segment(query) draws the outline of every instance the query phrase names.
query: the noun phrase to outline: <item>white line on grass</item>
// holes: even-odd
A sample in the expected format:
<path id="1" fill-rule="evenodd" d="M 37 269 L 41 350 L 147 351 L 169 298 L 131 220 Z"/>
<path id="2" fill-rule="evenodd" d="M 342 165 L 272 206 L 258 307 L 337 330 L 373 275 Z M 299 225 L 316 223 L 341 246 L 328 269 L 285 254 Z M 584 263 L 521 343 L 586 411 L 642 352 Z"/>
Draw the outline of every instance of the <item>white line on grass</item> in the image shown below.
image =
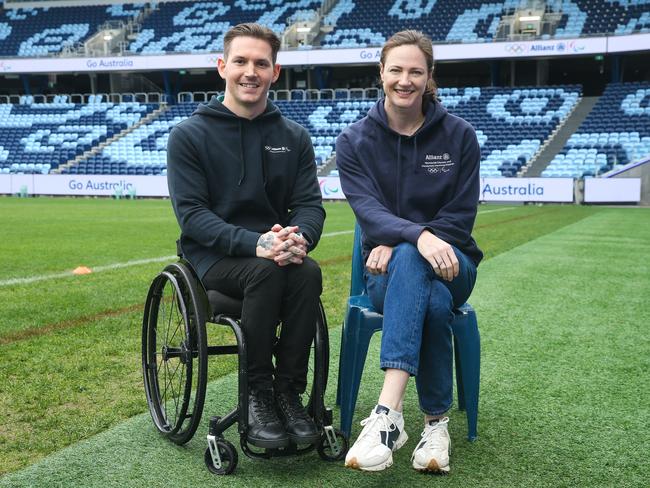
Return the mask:
<path id="1" fill-rule="evenodd" d="M 134 260 L 120 263 L 116 263 L 92 268 L 93 273 L 116 269 L 139 265 L 165 261 L 169 261 L 176 258 L 176 256 L 165 256 L 167 257 L 150 258 L 146 259 Z M 66 277 L 73 276 L 72 271 L 58 273 L 45 275 L 39 275 L 30 277 L 9 279 L 0 281 L 0 286 L 6 286 L 18 284 L 25 284 Z"/>
<path id="2" fill-rule="evenodd" d="M 174 260 L 178 257 L 174 255 L 154 258 L 143 259 L 105 265 L 92 268 L 92 273 L 100 272 L 123 268 L 140 265 Z M 16 278 L 4 280 L 0 280 L 0 287 L 9 286 L 19 284 L 26 284 L 73 276 L 72 270 L 64 272 L 20 278 Z M 322 234 L 321 238 L 349 234 L 353 233 L 355 230 L 347 230 Z"/>
<path id="3" fill-rule="evenodd" d="M 512 210 L 518 207 L 508 207 L 506 208 L 501 208 L 483 211 L 479 211 L 478 214 L 478 215 L 482 215 L 490 213 L 504 211 Z"/>

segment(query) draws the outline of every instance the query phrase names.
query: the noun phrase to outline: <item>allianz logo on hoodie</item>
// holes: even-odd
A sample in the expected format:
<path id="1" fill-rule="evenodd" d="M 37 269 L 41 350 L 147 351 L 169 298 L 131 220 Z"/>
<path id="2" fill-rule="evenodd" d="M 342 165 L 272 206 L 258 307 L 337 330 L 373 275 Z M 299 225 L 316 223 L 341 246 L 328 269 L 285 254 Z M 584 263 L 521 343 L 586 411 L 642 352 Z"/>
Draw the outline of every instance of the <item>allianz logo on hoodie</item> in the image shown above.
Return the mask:
<path id="1" fill-rule="evenodd" d="M 267 144 L 264 148 L 266 151 L 271 153 L 272 154 L 286 153 L 291 152 L 291 149 L 285 146 L 274 147 Z"/>
<path id="2" fill-rule="evenodd" d="M 451 167 L 455 164 L 450 155 L 450 154 L 446 152 L 442 154 L 425 154 L 425 161 L 420 165 L 424 170 L 430 174 L 445 173 L 451 170 Z"/>

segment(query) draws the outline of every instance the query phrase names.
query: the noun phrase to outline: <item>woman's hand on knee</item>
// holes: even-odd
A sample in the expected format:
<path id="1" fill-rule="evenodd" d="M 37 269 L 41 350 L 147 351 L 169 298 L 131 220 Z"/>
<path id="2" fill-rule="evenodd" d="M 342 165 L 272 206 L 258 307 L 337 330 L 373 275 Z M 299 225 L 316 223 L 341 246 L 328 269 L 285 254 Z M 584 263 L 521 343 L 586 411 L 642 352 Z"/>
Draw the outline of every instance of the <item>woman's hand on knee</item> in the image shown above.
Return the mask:
<path id="1" fill-rule="evenodd" d="M 389 246 L 381 245 L 372 249 L 366 263 L 366 267 L 369 273 L 374 274 L 383 274 L 387 273 L 388 264 L 392 255 L 393 248 Z"/>
<path id="2" fill-rule="evenodd" d="M 431 265 L 436 275 L 447 281 L 451 281 L 459 274 L 459 262 L 451 245 L 436 236 L 427 230 L 424 230 L 418 239 L 417 244 L 418 251 Z"/>

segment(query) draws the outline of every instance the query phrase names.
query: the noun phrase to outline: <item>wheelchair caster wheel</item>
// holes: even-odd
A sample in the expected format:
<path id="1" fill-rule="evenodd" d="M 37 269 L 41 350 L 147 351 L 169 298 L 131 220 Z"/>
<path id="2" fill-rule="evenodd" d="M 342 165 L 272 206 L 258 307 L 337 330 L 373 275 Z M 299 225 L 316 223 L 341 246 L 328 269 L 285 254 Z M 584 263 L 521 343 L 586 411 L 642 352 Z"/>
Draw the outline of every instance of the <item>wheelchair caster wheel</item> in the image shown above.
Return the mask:
<path id="1" fill-rule="evenodd" d="M 213 456 L 210 447 L 207 448 L 204 455 L 204 460 L 207 468 L 212 474 L 221 475 L 227 475 L 232 473 L 236 468 L 238 461 L 238 454 L 233 444 L 225 440 L 221 439 L 214 442 L 218 451 L 218 456 Z"/>
<path id="2" fill-rule="evenodd" d="M 344 459 L 349 447 L 348 439 L 342 432 L 330 426 L 326 427 L 317 447 L 317 452 L 322 459 L 326 461 L 339 461 Z"/>

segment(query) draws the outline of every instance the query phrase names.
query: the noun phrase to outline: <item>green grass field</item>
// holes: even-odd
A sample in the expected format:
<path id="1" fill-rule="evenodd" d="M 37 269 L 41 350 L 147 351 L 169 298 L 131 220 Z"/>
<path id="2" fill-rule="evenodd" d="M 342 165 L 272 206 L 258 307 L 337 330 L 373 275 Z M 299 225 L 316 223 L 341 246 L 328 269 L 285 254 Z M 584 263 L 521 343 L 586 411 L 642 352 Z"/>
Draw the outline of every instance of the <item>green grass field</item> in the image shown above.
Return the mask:
<path id="1" fill-rule="evenodd" d="M 650 475 L 650 415 L 646 381 L 650 374 L 650 335 L 647 331 L 650 313 L 646 298 L 650 293 L 650 209 L 564 206 L 480 206 L 474 234 L 485 255 L 471 302 L 477 311 L 482 338 L 482 375 L 478 442 L 467 443 L 464 413 L 451 411 L 452 475 L 433 479 L 410 469 L 409 458 L 421 428 L 413 386 L 409 388 L 405 411 L 410 442 L 395 455 L 395 465 L 385 473 L 365 474 L 321 461 L 314 453 L 299 459 L 249 460 L 242 455 L 235 476 L 216 479 L 203 467 L 205 424 L 185 447 L 174 446 L 156 433 L 146 408 L 140 369 L 140 331 L 143 304 L 150 281 L 174 253 L 178 229 L 168 200 L 45 199 L 0 198 L 0 249 L 0 486 L 198 486 L 210 483 L 231 486 L 367 486 L 438 483 L 447 486 L 646 486 Z M 331 379 L 328 394 L 329 403 L 334 404 L 340 327 L 348 294 L 353 222 L 352 213 L 346 203 L 328 203 L 325 235 L 313 256 L 320 262 L 325 280 L 323 299 L 332 333 Z M 228 411 L 235 403 L 235 361 L 211 359 L 208 398 L 204 417 Z M 372 341 L 355 418 L 360 421 L 374 404 L 382 377 L 377 367 L 379 334 Z M 80 265 L 96 270 L 90 275 L 74 276 L 70 271 Z M 211 342 L 219 340 L 219 332 L 210 329 Z"/>

